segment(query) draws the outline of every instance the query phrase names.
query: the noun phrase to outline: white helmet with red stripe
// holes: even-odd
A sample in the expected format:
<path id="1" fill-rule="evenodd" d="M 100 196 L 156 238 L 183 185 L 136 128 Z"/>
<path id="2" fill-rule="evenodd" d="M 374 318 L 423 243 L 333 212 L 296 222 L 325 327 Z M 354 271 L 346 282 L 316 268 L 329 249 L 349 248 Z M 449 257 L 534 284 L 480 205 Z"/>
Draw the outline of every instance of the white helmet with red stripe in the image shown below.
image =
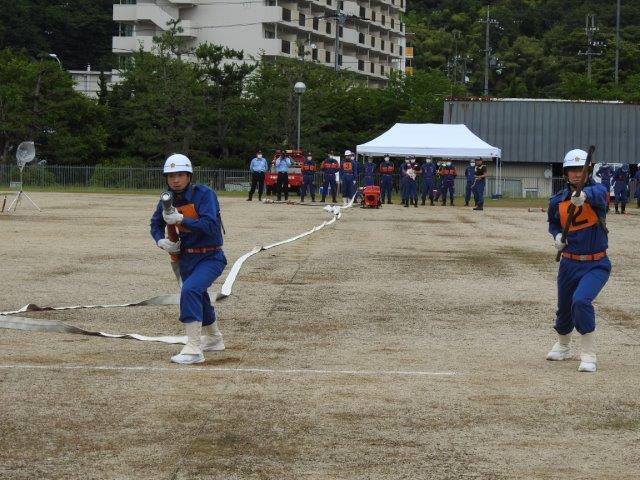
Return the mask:
<path id="1" fill-rule="evenodd" d="M 175 173 L 180 172 L 185 172 L 191 174 L 193 173 L 192 164 L 188 157 L 182 154 L 173 154 L 168 157 L 164 165 L 163 174 Z"/>

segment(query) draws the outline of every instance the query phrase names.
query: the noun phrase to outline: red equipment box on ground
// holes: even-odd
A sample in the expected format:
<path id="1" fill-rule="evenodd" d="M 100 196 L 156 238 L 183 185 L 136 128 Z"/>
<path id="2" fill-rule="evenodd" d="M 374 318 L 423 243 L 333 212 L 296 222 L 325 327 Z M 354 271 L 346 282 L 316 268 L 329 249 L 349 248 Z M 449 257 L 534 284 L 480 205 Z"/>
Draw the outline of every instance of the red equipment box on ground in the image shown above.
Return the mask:
<path id="1" fill-rule="evenodd" d="M 381 204 L 380 186 L 365 186 L 362 192 L 363 197 L 361 206 L 364 208 L 366 207 L 373 208 L 379 208 Z"/>

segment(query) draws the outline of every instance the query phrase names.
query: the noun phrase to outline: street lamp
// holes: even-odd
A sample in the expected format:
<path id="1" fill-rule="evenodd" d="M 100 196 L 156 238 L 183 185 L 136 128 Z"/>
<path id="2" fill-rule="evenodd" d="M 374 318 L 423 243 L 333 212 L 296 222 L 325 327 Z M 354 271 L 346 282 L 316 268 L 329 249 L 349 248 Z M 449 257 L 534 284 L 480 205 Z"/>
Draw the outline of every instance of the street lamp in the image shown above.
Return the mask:
<path id="1" fill-rule="evenodd" d="M 53 53 L 49 53 L 48 56 L 55 59 L 59 64 L 60 68 L 63 69 L 62 64 L 57 54 Z"/>
<path id="2" fill-rule="evenodd" d="M 300 150 L 300 135 L 301 113 L 301 98 L 302 94 L 306 91 L 306 85 L 302 82 L 297 82 L 294 86 L 294 91 L 298 96 L 298 104 L 297 127 L 297 149 Z"/>

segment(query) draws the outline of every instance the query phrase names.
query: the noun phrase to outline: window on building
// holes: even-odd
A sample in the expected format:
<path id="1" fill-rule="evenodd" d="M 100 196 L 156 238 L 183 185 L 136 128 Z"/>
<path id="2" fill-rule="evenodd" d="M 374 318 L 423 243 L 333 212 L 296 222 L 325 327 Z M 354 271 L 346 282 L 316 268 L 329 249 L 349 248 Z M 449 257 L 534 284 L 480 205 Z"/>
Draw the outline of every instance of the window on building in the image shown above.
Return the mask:
<path id="1" fill-rule="evenodd" d="M 375 65 L 372 61 L 370 64 L 370 73 L 375 73 Z"/>
<path id="2" fill-rule="evenodd" d="M 318 59 L 318 49 L 312 49 L 312 60 L 317 61 Z"/>
<path id="3" fill-rule="evenodd" d="M 283 53 L 290 54 L 291 52 L 291 42 L 290 42 L 286 40 L 282 40 L 282 43 L 281 50 Z"/>
<path id="4" fill-rule="evenodd" d="M 342 54 L 339 54 L 338 57 L 338 63 L 341 67 L 342 65 Z"/>
<path id="5" fill-rule="evenodd" d="M 332 4 L 332 0 L 326 0 L 326 4 L 329 6 L 333 5 Z"/>
<path id="6" fill-rule="evenodd" d="M 120 23 L 119 25 L 118 36 L 123 37 L 129 37 L 133 36 L 134 26 L 131 24 Z"/>
<path id="7" fill-rule="evenodd" d="M 136 0 L 114 0 L 114 4 L 132 5 L 136 4 Z"/>
<path id="8" fill-rule="evenodd" d="M 265 2 L 267 6 L 277 6 L 277 0 L 266 0 L 266 2 Z"/>
<path id="9" fill-rule="evenodd" d="M 291 10 L 284 8 L 282 10 L 282 20 L 285 21 L 291 21 Z"/>
<path id="10" fill-rule="evenodd" d="M 327 34 L 331 34 L 332 29 L 331 27 L 331 23 L 326 23 L 325 26 L 325 30 Z"/>
<path id="11" fill-rule="evenodd" d="M 339 3 L 339 8 L 340 10 L 344 10 L 344 1 L 341 0 Z"/>
<path id="12" fill-rule="evenodd" d="M 331 61 L 331 52 L 327 51 L 325 51 L 325 62 L 330 63 Z"/>
<path id="13" fill-rule="evenodd" d="M 359 43 L 364 44 L 365 42 L 365 34 L 363 33 L 359 33 Z"/>
<path id="14" fill-rule="evenodd" d="M 366 17 L 366 8 L 361 6 L 359 12 L 359 17 L 365 19 Z"/>
<path id="15" fill-rule="evenodd" d="M 403 46 L 400 45 L 398 48 L 399 48 L 399 53 L 402 57 L 403 53 Z"/>
<path id="16" fill-rule="evenodd" d="M 343 28 L 341 25 L 339 28 L 339 37 L 343 37 Z"/>
<path id="17" fill-rule="evenodd" d="M 386 18 L 385 15 L 381 15 L 381 21 L 382 25 L 385 25 Z"/>
<path id="18" fill-rule="evenodd" d="M 370 43 L 371 43 L 371 47 L 375 48 L 376 42 L 376 40 L 374 36 L 371 36 Z"/>
<path id="19" fill-rule="evenodd" d="M 384 75 L 385 73 L 385 69 L 384 65 L 380 65 L 380 71 L 381 75 Z"/>
<path id="20" fill-rule="evenodd" d="M 264 29 L 264 38 L 267 39 L 274 39 L 276 38 L 274 25 L 273 27 L 272 25 L 269 26 L 265 26 Z"/>
<path id="21" fill-rule="evenodd" d="M 381 40 L 380 42 L 380 46 L 381 50 L 385 51 L 385 40 Z"/>
<path id="22" fill-rule="evenodd" d="M 364 60 L 358 60 L 358 70 L 360 71 L 364 71 L 365 66 L 364 64 Z"/>
<path id="23" fill-rule="evenodd" d="M 317 18 L 313 18 L 313 28 L 314 30 L 318 30 L 319 28 L 319 19 Z"/>
<path id="24" fill-rule="evenodd" d="M 403 32 L 404 32 L 404 23 L 401 22 L 400 25 L 400 31 Z"/>
<path id="25" fill-rule="evenodd" d="M 400 0 L 400 7 L 403 8 L 404 8 L 404 0 Z"/>
<path id="26" fill-rule="evenodd" d="M 298 21 L 299 25 L 304 27 L 306 23 L 306 18 L 305 14 L 301 13 L 299 13 L 299 16 Z"/>
<path id="27" fill-rule="evenodd" d="M 395 22 L 393 18 L 391 18 L 390 21 L 390 25 L 393 30 L 395 27 Z"/>
<path id="28" fill-rule="evenodd" d="M 394 43 L 392 42 L 390 42 L 390 52 L 393 53 L 394 53 Z"/>
<path id="29" fill-rule="evenodd" d="M 376 20 L 376 12 L 372 10 L 371 13 L 371 20 L 375 22 Z"/>

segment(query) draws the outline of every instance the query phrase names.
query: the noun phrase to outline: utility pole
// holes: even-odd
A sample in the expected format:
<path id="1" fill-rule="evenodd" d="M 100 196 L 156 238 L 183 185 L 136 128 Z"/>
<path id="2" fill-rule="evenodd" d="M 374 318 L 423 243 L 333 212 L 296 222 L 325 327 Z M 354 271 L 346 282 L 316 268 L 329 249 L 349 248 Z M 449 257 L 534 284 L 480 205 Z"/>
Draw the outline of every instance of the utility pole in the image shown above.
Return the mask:
<path id="1" fill-rule="evenodd" d="M 619 82 L 619 61 L 620 39 L 620 18 L 621 0 L 617 0 L 616 23 L 616 40 L 615 63 L 615 85 L 617 86 Z"/>
<path id="2" fill-rule="evenodd" d="M 485 32 L 485 63 L 484 86 L 484 96 L 488 96 L 489 92 L 489 71 L 491 58 L 490 39 L 490 25 L 498 25 L 498 22 L 494 19 L 490 19 L 490 8 L 491 7 L 487 6 L 487 15 L 485 20 L 479 20 L 480 23 L 485 23 L 486 27 Z"/>
<path id="3" fill-rule="evenodd" d="M 604 45 L 604 42 L 594 40 L 594 35 L 599 29 L 595 25 L 595 14 L 588 14 L 586 17 L 586 23 L 585 30 L 587 38 L 586 52 L 579 51 L 577 55 L 586 56 L 587 58 L 587 76 L 589 81 L 591 81 L 592 73 L 591 63 L 593 56 L 600 56 L 602 52 L 595 51 L 593 47 L 599 47 Z"/>
<path id="4" fill-rule="evenodd" d="M 345 23 L 346 19 L 346 15 L 341 12 L 340 5 L 340 1 L 336 0 L 336 12 L 335 31 L 334 54 L 334 63 L 335 71 L 339 71 L 340 67 L 339 63 L 340 41 L 340 37 L 339 33 L 341 25 Z"/>

